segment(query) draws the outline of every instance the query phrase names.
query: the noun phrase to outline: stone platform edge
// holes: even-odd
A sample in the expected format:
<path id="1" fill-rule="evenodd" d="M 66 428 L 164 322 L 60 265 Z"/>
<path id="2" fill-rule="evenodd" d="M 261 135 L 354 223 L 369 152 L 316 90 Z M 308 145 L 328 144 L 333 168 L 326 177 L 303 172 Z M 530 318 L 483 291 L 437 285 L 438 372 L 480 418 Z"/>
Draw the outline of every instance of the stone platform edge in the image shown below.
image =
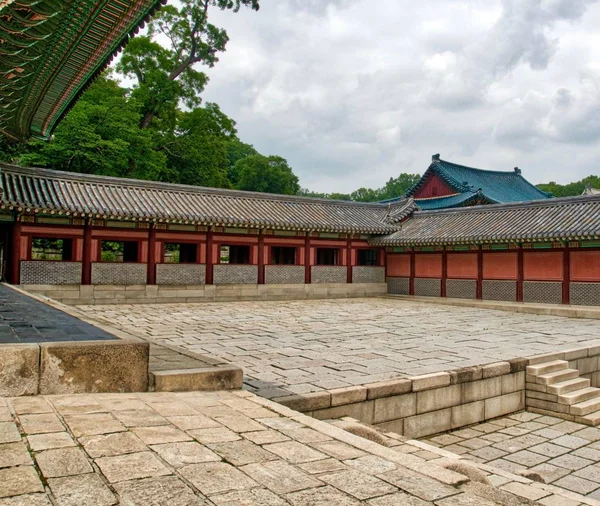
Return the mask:
<path id="1" fill-rule="evenodd" d="M 575 318 L 600 319 L 600 307 L 596 306 L 581 306 L 518 302 L 502 301 L 492 301 L 467 299 L 418 296 L 386 294 L 386 298 L 398 299 L 410 301 L 455 306 L 497 310 L 511 312 L 541 315 Z"/>
<path id="2" fill-rule="evenodd" d="M 306 284 L 234 284 L 212 285 L 19 285 L 28 293 L 35 293 L 69 305 L 88 305 L 162 303 L 187 303 L 270 300 L 295 300 L 341 298 L 372 297 L 384 296 L 387 292 L 387 283 L 320 283 Z"/>
<path id="3" fill-rule="evenodd" d="M 0 396 L 34 395 L 36 393 L 77 393 L 143 391 L 195 391 L 228 390 L 241 389 L 243 384 L 243 372 L 241 368 L 216 357 L 205 356 L 164 343 L 158 343 L 142 335 L 133 333 L 91 318 L 85 313 L 72 306 L 67 305 L 45 296 L 31 293 L 13 285 L 6 285 L 14 290 L 98 328 L 116 337 L 122 341 L 92 341 L 79 343 L 121 345 L 130 344 L 132 350 L 136 345 L 146 349 L 145 378 L 143 384 L 137 379 L 134 386 L 121 388 L 134 388 L 138 390 L 124 390 L 112 383 L 113 390 L 100 390 L 102 382 L 96 385 L 85 383 L 87 390 L 80 381 L 71 385 L 72 390 L 57 392 L 43 390 L 33 391 L 33 379 L 18 386 L 22 381 L 13 381 L 20 369 L 15 361 L 15 349 L 9 356 L 8 347 L 24 350 L 24 346 L 35 347 L 39 345 L 0 345 Z M 174 367 L 153 370 L 151 359 L 162 354 L 181 357 L 181 361 L 173 361 Z M 28 355 L 22 350 L 21 363 L 24 368 L 30 370 L 33 363 L 33 355 Z M 78 343 L 66 341 L 55 343 L 65 349 Z M 6 376 L 7 364 L 11 364 L 12 375 Z M 74 381 L 82 375 L 72 376 Z M 48 345 L 40 343 L 40 349 Z M 43 355 L 40 351 L 38 363 Z M 7 394 L 3 392 L 24 392 Z M 180 365 L 182 361 L 186 363 L 184 367 Z M 124 359 L 123 366 L 128 363 Z"/>
<path id="4" fill-rule="evenodd" d="M 351 433 L 337 426 L 293 410 L 275 401 L 260 397 L 245 391 L 235 392 L 240 397 L 252 397 L 253 401 L 264 406 L 280 415 L 303 424 L 321 433 L 368 453 L 382 458 L 451 486 L 456 487 L 471 481 L 469 477 L 455 471 L 437 465 L 435 461 L 425 461 L 408 453 L 400 453 L 389 447 Z M 504 483 L 500 486 L 501 490 L 528 500 L 532 496 L 549 500 L 556 500 L 556 504 L 561 504 L 565 499 L 574 500 L 579 500 L 580 504 L 592 506 L 600 506 L 600 502 L 559 488 L 552 485 L 538 483 L 524 477 L 515 475 L 506 471 L 494 468 L 486 464 L 476 464 L 468 461 L 488 475 L 492 474 L 504 478 Z M 440 459 L 450 459 L 462 462 L 467 462 L 457 455 L 420 441 L 402 439 L 404 443 L 412 444 L 436 454 L 440 455 Z M 387 436 L 401 438 L 401 436 L 394 434 L 384 434 Z"/>
<path id="5" fill-rule="evenodd" d="M 320 420 L 350 417 L 385 431 L 390 431 L 411 438 L 417 438 L 436 434 L 481 422 L 526 409 L 526 367 L 554 360 L 567 360 L 572 368 L 579 369 L 581 377 L 589 378 L 593 386 L 600 385 L 600 346 L 589 346 L 547 354 L 543 354 L 459 369 L 368 384 L 300 395 L 290 395 L 271 399 L 275 402 Z"/>

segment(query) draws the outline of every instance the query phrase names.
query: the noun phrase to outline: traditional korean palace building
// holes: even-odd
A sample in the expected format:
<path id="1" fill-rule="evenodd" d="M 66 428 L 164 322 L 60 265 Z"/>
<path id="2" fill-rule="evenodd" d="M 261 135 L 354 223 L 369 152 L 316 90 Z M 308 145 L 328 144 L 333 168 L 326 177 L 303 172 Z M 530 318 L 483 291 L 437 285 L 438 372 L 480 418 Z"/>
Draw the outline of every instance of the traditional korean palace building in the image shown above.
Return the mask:
<path id="1" fill-rule="evenodd" d="M 390 203 L 362 203 L 234 191 L 60 172 L 46 169 L 20 167 L 0 164 L 2 187 L 0 232 L 4 235 L 5 277 L 9 282 L 48 292 L 79 290 L 70 298 L 90 301 L 119 290 L 137 290 L 141 300 L 159 294 L 188 299 L 241 298 L 347 296 L 386 293 L 424 296 L 591 305 L 600 305 L 600 195 L 535 200 L 421 211 L 417 200 L 409 196 Z"/>
<path id="2" fill-rule="evenodd" d="M 67 173 L 1 164 L 0 230 L 2 277 L 8 281 L 68 302 L 177 301 L 282 297 L 354 296 L 387 293 L 441 297 L 600 305 L 600 194 L 561 199 L 552 198 L 526 181 L 518 169 L 510 172 L 483 171 L 444 161 L 436 154 L 420 182 L 404 196 L 382 203 L 359 203 L 213 189 Z M 0 0 L 0 135 L 8 139 L 49 138 L 56 125 L 92 81 L 163 2 L 151 0 Z"/>

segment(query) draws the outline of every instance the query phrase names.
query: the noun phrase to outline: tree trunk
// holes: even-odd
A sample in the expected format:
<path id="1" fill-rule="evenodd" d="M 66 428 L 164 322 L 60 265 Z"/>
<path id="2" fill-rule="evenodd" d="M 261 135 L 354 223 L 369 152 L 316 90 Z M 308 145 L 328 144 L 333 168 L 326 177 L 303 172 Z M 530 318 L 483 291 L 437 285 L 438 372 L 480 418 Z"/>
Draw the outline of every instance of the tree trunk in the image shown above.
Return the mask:
<path id="1" fill-rule="evenodd" d="M 150 125 L 152 122 L 154 116 L 154 112 L 150 111 L 146 111 L 140 123 L 140 129 L 147 129 Z"/>

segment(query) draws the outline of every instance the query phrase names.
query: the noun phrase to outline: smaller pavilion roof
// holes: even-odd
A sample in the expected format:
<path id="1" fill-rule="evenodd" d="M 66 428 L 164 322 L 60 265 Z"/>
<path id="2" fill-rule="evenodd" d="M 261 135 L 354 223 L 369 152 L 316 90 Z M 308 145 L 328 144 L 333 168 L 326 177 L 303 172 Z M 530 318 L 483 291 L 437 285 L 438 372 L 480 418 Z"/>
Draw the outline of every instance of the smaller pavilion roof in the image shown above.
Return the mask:
<path id="1" fill-rule="evenodd" d="M 539 189 L 524 178 L 518 168 L 508 172 L 478 169 L 457 164 L 440 159 L 439 155 L 434 155 L 430 166 L 417 183 L 407 191 L 406 196 L 413 196 L 425 184 L 432 173 L 437 175 L 459 194 L 472 194 L 478 191 L 488 200 L 493 203 L 519 202 L 544 199 L 549 199 L 552 195 Z M 464 201 L 453 204 L 464 205 Z M 425 203 L 423 209 L 428 208 Z M 422 200 L 417 198 L 417 203 Z"/>
<path id="2" fill-rule="evenodd" d="M 30 212 L 87 216 L 96 218 L 152 221 L 238 227 L 278 228 L 291 230 L 373 234 L 388 234 L 398 229 L 395 224 L 407 217 L 415 208 L 412 198 L 391 204 L 353 202 L 198 187 L 194 186 L 81 174 L 37 168 L 29 168 L 0 164 L 2 188 L 2 208 L 20 208 Z"/>
<path id="3" fill-rule="evenodd" d="M 400 225 L 400 230 L 388 235 L 371 239 L 372 245 L 402 246 L 469 244 L 499 242 L 593 240 L 600 238 L 600 195 L 592 195 L 525 202 L 427 211 L 418 211 Z"/>

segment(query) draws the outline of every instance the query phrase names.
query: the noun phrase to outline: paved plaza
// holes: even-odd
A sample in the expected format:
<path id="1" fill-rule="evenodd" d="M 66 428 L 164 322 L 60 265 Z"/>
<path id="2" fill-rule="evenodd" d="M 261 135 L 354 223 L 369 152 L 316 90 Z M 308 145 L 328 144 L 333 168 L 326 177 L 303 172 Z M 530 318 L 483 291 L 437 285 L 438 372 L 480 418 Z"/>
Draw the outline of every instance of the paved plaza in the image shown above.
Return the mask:
<path id="1" fill-rule="evenodd" d="M 449 370 L 591 345 L 600 344 L 600 336 L 597 320 L 544 316 L 474 308 L 449 306 L 387 298 L 183 304 L 80 306 L 87 316 L 153 340 L 231 362 L 243 369 L 247 388 L 263 397 L 272 398 L 366 384 L 396 378 Z"/>
<path id="2" fill-rule="evenodd" d="M 589 427 L 554 417 L 525 412 L 516 414 L 429 438 L 427 442 L 468 459 L 515 473 L 529 471 L 537 473 L 548 483 L 596 499 L 600 500 L 600 428 Z"/>
<path id="3" fill-rule="evenodd" d="M 498 488 L 471 482 L 467 477 L 427 461 L 430 453 L 397 441 L 394 447 L 384 446 L 351 434 L 338 427 L 307 417 L 247 392 L 240 391 L 212 393 L 152 393 L 22 397 L 0 400 L 0 504 L 7 506 L 63 506 L 158 505 L 167 506 L 353 506 L 359 504 L 378 506 L 404 505 L 423 506 L 434 504 L 441 506 L 477 505 L 482 506 L 531 504 L 524 497 L 547 498 L 543 504 L 559 504 L 566 499 L 550 490 L 490 472 L 487 479 Z"/>

